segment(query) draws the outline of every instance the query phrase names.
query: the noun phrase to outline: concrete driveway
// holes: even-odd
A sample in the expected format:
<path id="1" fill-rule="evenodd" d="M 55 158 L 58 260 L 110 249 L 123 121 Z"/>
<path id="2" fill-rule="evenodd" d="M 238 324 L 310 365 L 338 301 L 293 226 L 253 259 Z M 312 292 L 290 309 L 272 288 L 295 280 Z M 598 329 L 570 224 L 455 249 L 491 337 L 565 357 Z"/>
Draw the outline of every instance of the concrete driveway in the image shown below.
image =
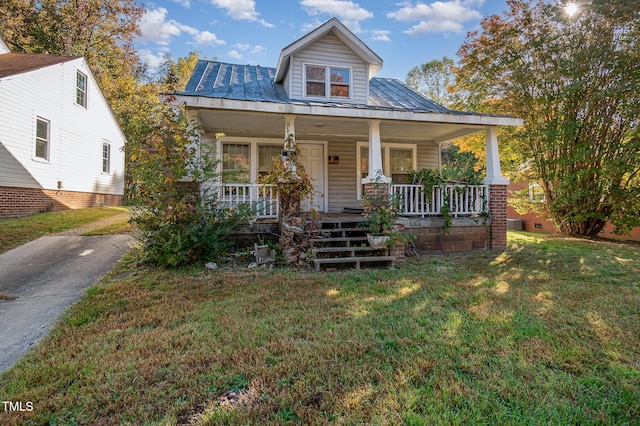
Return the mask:
<path id="1" fill-rule="evenodd" d="M 0 302 L 0 373 L 6 371 L 18 360 L 56 324 L 65 310 L 82 297 L 86 289 L 96 282 L 114 267 L 118 260 L 132 247 L 134 239 L 128 235 L 86 236 L 70 235 L 44 236 L 43 237 L 0 255 L 0 293 L 11 298 Z"/>

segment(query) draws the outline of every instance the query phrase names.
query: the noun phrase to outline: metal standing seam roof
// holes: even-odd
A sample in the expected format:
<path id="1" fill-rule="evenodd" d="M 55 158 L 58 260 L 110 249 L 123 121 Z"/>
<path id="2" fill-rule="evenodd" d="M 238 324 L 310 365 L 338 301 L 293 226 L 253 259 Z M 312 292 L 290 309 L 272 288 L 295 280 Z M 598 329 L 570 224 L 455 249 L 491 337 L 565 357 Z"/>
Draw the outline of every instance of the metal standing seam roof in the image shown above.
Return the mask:
<path id="1" fill-rule="evenodd" d="M 371 78 L 369 85 L 369 104 L 357 104 L 330 100 L 290 99 L 281 84 L 276 84 L 274 80 L 276 68 L 232 64 L 203 60 L 199 60 L 189 81 L 184 91 L 176 93 L 177 95 L 227 99 L 233 100 L 266 102 L 305 105 L 320 105 L 358 109 L 378 109 L 417 112 L 457 114 L 469 114 L 469 113 L 450 110 L 432 101 L 411 89 L 403 83 L 396 79 L 382 78 Z"/>

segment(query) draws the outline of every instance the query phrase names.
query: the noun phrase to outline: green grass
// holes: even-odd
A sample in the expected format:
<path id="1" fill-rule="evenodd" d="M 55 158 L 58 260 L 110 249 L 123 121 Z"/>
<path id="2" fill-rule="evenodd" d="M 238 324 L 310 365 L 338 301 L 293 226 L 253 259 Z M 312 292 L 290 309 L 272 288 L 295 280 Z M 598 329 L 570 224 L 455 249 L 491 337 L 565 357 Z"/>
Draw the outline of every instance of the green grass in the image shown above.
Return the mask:
<path id="1" fill-rule="evenodd" d="M 123 213 L 127 209 L 112 207 L 105 207 L 103 208 L 94 208 L 67 210 L 55 212 L 40 213 L 21 218 L 0 219 L 0 253 L 5 252 L 42 236 L 71 229 L 90 222 Z"/>
<path id="2" fill-rule="evenodd" d="M 640 245 L 543 237 L 510 232 L 508 251 L 440 255 L 414 258 L 398 269 L 323 274 L 286 270 L 217 271 L 185 270 L 177 272 L 140 268 L 130 257 L 74 306 L 46 340 L 0 379 L 0 401 L 33 401 L 33 412 L 0 413 L 1 424 L 265 424 L 400 424 L 413 425 L 488 424 L 637 424 L 640 412 Z"/>

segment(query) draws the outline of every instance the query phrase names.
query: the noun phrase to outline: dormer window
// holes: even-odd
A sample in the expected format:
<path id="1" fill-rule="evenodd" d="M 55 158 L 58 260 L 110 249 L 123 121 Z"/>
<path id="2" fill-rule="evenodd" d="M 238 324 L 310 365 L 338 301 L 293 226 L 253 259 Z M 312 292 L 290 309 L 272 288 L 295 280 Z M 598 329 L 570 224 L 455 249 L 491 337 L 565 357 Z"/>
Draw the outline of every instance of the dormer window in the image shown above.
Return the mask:
<path id="1" fill-rule="evenodd" d="M 304 66 L 305 72 L 305 97 L 337 98 L 350 99 L 351 95 L 350 84 L 351 69 L 347 68 L 334 67 L 318 65 L 307 65 Z"/>

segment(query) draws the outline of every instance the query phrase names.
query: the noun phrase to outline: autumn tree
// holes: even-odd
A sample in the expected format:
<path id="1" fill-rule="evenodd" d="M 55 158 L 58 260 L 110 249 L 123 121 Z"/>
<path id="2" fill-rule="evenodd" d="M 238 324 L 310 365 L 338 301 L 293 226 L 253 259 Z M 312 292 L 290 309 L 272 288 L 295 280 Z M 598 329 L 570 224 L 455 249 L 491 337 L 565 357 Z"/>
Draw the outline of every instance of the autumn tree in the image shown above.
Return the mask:
<path id="1" fill-rule="evenodd" d="M 514 132 L 512 144 L 529 166 L 530 178 L 538 181 L 544 192 L 549 216 L 564 234 L 576 236 L 596 236 L 609 220 L 622 229 L 640 225 L 640 48 L 640 0 L 595 0 L 581 7 L 577 15 L 569 16 L 559 2 L 508 0 L 509 10 L 502 15 L 484 18 L 481 30 L 469 34 L 459 53 L 462 67 L 459 72 L 459 84 L 476 98 L 470 99 L 487 112 L 509 114 L 524 118 L 525 126 Z"/>
<path id="2" fill-rule="evenodd" d="M 133 41 L 139 33 L 139 21 L 144 9 L 134 0 L 3 0 L 0 4 L 0 34 L 13 52 L 81 56 L 85 57 L 109 103 L 116 113 L 131 106 L 127 96 L 135 90 L 137 76 L 142 71 L 137 54 L 133 47 Z"/>
<path id="3" fill-rule="evenodd" d="M 441 59 L 432 60 L 411 69 L 408 73 L 406 79 L 407 85 L 417 91 L 423 94 L 428 98 L 445 107 L 452 108 L 459 100 L 456 95 L 454 88 L 456 80 L 455 64 L 454 60 L 445 56 Z"/>

